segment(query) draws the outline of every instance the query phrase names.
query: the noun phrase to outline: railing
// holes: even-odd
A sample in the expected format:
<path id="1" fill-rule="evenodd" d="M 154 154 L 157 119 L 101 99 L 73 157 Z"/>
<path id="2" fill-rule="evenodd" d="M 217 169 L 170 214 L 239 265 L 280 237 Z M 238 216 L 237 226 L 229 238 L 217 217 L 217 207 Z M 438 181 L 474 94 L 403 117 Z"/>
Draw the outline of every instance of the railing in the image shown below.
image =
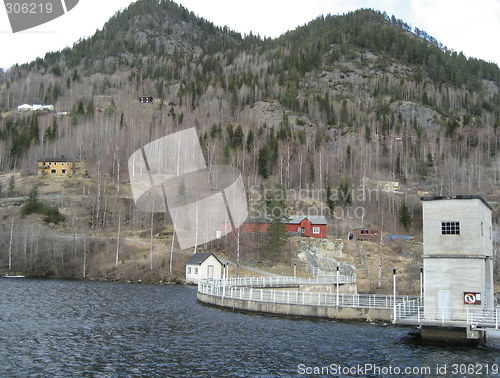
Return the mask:
<path id="1" fill-rule="evenodd" d="M 495 309 L 469 312 L 467 313 L 468 325 L 471 325 L 472 328 L 494 328 L 499 331 L 500 327 L 500 306 L 497 306 Z"/>
<path id="2" fill-rule="evenodd" d="M 404 318 L 412 317 L 416 315 L 419 319 L 423 308 L 422 297 L 417 298 L 403 303 L 397 304 L 396 309 L 396 320 Z"/>
<path id="3" fill-rule="evenodd" d="M 500 305 L 493 309 L 473 308 L 469 307 L 463 308 L 443 308 L 436 310 L 431 310 L 423 307 L 420 298 L 413 301 L 409 301 L 405 303 L 397 304 L 396 309 L 396 322 L 404 323 L 425 324 L 430 324 L 454 326 L 469 326 L 475 329 L 500 329 Z"/>
<path id="4" fill-rule="evenodd" d="M 215 285 L 224 286 L 229 286 L 236 287 L 234 286 L 255 287 L 267 287 L 288 286 L 303 285 L 326 284 L 331 284 L 333 285 L 337 283 L 337 278 L 339 284 L 349 284 L 356 283 L 356 279 L 354 276 L 340 275 L 332 275 L 330 276 L 321 276 L 305 278 L 299 277 L 241 277 L 217 280 L 213 280 Z"/>
<path id="5" fill-rule="evenodd" d="M 394 303 L 401 304 L 414 300 L 416 297 L 402 296 L 397 296 L 395 301 L 392 295 L 347 294 L 343 293 L 319 292 L 309 292 L 267 289 L 241 286 L 234 286 L 223 284 L 231 280 L 201 280 L 198 285 L 198 292 L 204 294 L 226 298 L 246 300 L 262 302 L 286 304 L 343 307 L 370 308 L 383 309 L 394 309 Z M 311 282 L 316 283 L 312 278 Z"/>

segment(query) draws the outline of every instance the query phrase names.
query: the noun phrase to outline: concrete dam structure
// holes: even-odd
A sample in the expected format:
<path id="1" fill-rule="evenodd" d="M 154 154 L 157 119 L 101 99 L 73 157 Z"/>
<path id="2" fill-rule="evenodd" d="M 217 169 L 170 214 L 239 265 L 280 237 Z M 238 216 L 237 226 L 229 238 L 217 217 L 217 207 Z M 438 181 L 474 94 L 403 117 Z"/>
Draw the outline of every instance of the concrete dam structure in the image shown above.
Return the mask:
<path id="1" fill-rule="evenodd" d="M 333 275 L 310 278 L 280 277 L 250 277 L 199 281 L 197 299 L 202 303 L 236 311 L 278 315 L 334 319 L 332 320 L 387 322 L 393 321 L 394 305 L 413 303 L 418 297 L 403 296 L 364 294 L 357 294 L 355 278 L 351 276 Z"/>

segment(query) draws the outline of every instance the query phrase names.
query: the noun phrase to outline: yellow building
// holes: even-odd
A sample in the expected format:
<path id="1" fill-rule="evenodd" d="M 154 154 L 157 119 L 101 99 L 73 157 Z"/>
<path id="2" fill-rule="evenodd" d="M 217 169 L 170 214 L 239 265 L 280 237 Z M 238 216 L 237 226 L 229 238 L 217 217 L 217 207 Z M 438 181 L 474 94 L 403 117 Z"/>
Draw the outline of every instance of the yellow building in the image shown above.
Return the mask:
<path id="1" fill-rule="evenodd" d="M 58 158 L 47 158 L 38 160 L 37 165 L 39 175 L 55 175 L 62 176 L 79 175 L 85 172 L 85 166 L 84 162 L 78 159 L 72 158 L 67 158 L 62 157 Z"/>

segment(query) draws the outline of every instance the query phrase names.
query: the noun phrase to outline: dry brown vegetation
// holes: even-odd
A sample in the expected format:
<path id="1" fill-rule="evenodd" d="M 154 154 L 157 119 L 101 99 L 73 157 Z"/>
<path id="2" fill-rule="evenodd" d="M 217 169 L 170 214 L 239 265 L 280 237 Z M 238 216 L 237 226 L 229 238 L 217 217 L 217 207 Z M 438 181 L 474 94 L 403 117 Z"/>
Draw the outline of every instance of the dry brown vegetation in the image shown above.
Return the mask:
<path id="1" fill-rule="evenodd" d="M 349 231 L 360 226 L 382 229 L 385 233 L 410 234 L 421 242 L 421 210 L 418 191 L 435 195 L 482 194 L 487 201 L 496 202 L 500 193 L 500 99 L 498 67 L 448 51 L 424 34 L 412 34 L 401 20 L 387 19 L 383 14 L 365 10 L 339 17 L 322 17 L 275 40 L 261 40 L 254 36 L 242 37 L 230 31 L 217 28 L 172 3 L 141 0 L 113 18 L 102 31 L 70 48 L 0 74 L 0 161 L 2 197 L 6 193 L 10 174 L 15 174 L 15 195 L 27 195 L 34 181 L 38 184 L 40 196 L 55 195 L 54 199 L 42 198 L 49 205 L 58 207 L 67 220 L 59 225 L 45 225 L 33 214 L 22 220 L 17 215 L 20 202 L 2 206 L 0 238 L 1 262 L 5 268 L 12 217 L 17 234 L 13 242 L 21 257 L 40 235 L 79 234 L 107 238 L 106 247 L 97 244 L 91 248 L 106 252 L 102 264 L 91 261 L 103 276 L 110 274 L 127 280 L 142 268 L 144 246 L 122 245 L 131 259 L 122 263 L 125 273 L 113 272 L 113 242 L 120 222 L 122 235 L 150 242 L 151 215 L 137 211 L 131 199 L 127 168 L 128 156 L 148 142 L 185 128 L 196 127 L 207 165 L 228 164 L 241 170 L 248 194 L 252 187 L 269 187 L 278 183 L 290 193 L 306 190 L 318 193 L 287 201 L 291 213 L 318 212 L 328 216 L 328 237 L 345 239 Z M 34 178 L 36 159 L 62 155 L 85 160 L 89 177 L 66 179 Z M 408 265 L 406 290 L 414 290 L 413 263 L 420 264 L 402 247 L 388 247 L 384 271 L 395 265 Z M 241 264 L 266 260 L 263 237 L 243 236 L 239 256 Z M 329 184 L 334 190 L 344 183 L 351 189 L 352 203 L 338 201 L 334 216 L 328 211 L 324 193 Z M 69 249 L 48 237 L 46 250 L 55 251 L 59 264 L 33 264 L 44 272 L 61 274 L 62 257 L 56 254 L 59 247 L 67 267 Z M 25 103 L 50 103 L 69 116 L 17 113 L 16 106 Z M 157 242 L 169 248 L 171 219 L 159 213 L 152 220 Z M 202 247 L 237 261 L 235 237 L 229 237 Z M 400 191 L 387 193 L 376 189 L 364 179 L 400 182 Z M 374 258 L 375 252 L 368 252 L 365 288 L 373 290 Z M 397 220 L 403 202 L 410 208 L 412 226 L 406 231 Z M 289 258 L 289 245 L 276 252 L 278 271 L 284 270 Z M 161 259 L 146 275 L 160 279 L 164 273 Z M 155 96 L 154 104 L 139 104 L 137 96 Z M 499 205 L 495 204 L 494 223 L 498 228 Z M 249 200 L 252 209 L 262 206 Z M 77 262 L 70 272 L 80 271 Z"/>

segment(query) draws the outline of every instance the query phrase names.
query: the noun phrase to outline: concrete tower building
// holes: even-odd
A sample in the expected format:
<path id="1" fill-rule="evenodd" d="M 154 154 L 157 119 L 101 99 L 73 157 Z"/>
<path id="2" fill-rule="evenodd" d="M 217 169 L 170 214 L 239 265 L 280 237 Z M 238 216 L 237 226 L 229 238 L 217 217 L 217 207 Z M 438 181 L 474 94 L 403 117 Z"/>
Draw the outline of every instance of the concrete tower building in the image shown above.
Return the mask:
<path id="1" fill-rule="evenodd" d="M 423 213 L 423 231 L 424 313 L 425 318 L 439 320 L 444 323 L 453 322 L 453 318 L 464 318 L 468 308 L 475 311 L 479 309 L 492 310 L 494 306 L 492 227 L 492 209 L 481 196 L 470 195 L 471 196 L 439 197 L 428 197 L 422 198 Z"/>

